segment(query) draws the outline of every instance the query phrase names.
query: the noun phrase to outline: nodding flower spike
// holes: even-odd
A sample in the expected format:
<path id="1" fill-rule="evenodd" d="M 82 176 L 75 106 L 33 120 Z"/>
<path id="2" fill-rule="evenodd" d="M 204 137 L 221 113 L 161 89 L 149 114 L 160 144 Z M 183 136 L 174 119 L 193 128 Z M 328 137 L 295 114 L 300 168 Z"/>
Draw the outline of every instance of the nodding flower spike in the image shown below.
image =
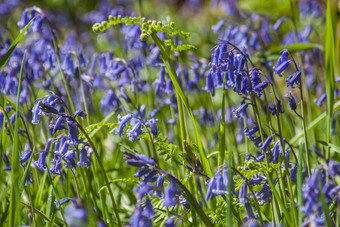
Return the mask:
<path id="1" fill-rule="evenodd" d="M 261 149 L 262 149 L 263 153 L 264 152 L 268 149 L 267 148 L 270 144 L 273 138 L 274 137 L 271 136 L 267 137 L 267 138 L 264 142 Z"/>
<path id="2" fill-rule="evenodd" d="M 246 110 L 249 104 L 247 103 L 243 103 L 242 105 L 235 109 L 233 109 L 233 113 L 236 118 L 244 117 L 246 114 Z"/>
<path id="3" fill-rule="evenodd" d="M 298 85 L 300 82 L 301 71 L 299 71 L 297 72 L 292 75 L 291 75 L 287 78 L 285 80 L 287 83 L 287 87 L 291 86 L 291 88 L 294 88 L 294 84 Z"/>

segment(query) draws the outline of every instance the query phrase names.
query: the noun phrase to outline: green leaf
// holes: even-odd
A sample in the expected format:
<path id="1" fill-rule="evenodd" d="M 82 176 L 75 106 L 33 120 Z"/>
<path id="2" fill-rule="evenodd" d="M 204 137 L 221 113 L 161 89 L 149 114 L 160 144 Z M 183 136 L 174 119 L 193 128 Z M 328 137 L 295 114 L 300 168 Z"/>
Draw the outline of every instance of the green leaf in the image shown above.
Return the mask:
<path id="1" fill-rule="evenodd" d="M 19 206 L 19 201 L 21 197 L 20 188 L 20 187 L 18 179 L 20 175 L 19 156 L 19 122 L 18 118 L 19 114 L 19 106 L 23 74 L 26 51 L 25 50 L 24 55 L 22 61 L 19 77 L 19 83 L 18 85 L 17 96 L 16 110 L 15 125 L 14 138 L 12 158 L 11 168 L 12 166 L 11 175 L 11 194 L 10 207 L 9 226 L 15 226 L 17 222 L 18 223 L 21 223 L 21 216 L 15 214 L 18 214 Z"/>
<path id="2" fill-rule="evenodd" d="M 6 53 L 0 60 L 0 72 L 6 64 L 17 45 L 21 40 L 24 36 L 25 33 L 30 26 L 33 21 L 34 21 L 35 17 L 34 17 L 24 28 L 16 38 L 9 48 Z"/>
<path id="3" fill-rule="evenodd" d="M 180 51 L 185 51 L 197 49 L 195 46 L 187 44 L 182 44 L 184 45 L 177 45 L 177 48 L 176 46 L 175 50 Z"/>
<path id="4" fill-rule="evenodd" d="M 330 142 L 332 118 L 333 113 L 334 95 L 334 89 L 335 79 L 334 75 L 335 69 L 335 53 L 334 48 L 335 50 L 334 37 L 331 10 L 329 1 L 327 1 L 326 27 L 326 33 L 325 48 L 326 46 L 325 55 L 325 60 L 326 78 L 325 82 L 326 82 L 327 104 L 327 125 L 326 138 L 328 144 Z M 329 154 L 329 148 L 328 148 L 326 153 L 326 157 L 330 157 Z"/>

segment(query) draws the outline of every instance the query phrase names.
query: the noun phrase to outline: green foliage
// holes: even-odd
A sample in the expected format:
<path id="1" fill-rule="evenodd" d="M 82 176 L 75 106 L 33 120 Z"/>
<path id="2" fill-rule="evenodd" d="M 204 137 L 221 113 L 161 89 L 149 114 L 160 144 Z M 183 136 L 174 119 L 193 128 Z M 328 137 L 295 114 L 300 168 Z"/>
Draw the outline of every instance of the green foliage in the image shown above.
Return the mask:
<path id="1" fill-rule="evenodd" d="M 159 21 L 152 20 L 148 20 L 144 17 L 125 17 L 117 16 L 119 17 L 114 17 L 110 15 L 107 21 L 102 21 L 104 22 L 94 24 L 92 28 L 94 32 L 98 33 L 103 32 L 111 26 L 115 26 L 120 24 L 124 24 L 130 27 L 132 24 L 137 25 L 141 27 L 142 32 L 139 39 L 146 41 L 152 33 L 163 32 L 167 34 L 171 37 L 176 36 L 174 35 L 179 35 L 185 38 L 189 38 L 189 33 L 180 30 L 176 28 L 174 23 L 172 22 L 168 24 L 164 25 Z M 187 50 L 192 48 L 191 44 L 190 45 L 179 48 L 179 51 Z"/>

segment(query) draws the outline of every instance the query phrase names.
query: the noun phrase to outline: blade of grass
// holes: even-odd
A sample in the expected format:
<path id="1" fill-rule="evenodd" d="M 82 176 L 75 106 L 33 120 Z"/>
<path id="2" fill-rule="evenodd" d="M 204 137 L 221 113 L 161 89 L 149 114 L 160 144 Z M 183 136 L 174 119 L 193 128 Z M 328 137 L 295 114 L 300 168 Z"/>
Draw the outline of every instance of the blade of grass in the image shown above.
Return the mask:
<path id="1" fill-rule="evenodd" d="M 17 214 L 20 209 L 19 208 L 19 204 L 20 196 L 19 191 L 20 193 L 19 183 L 18 179 L 20 175 L 19 158 L 19 131 L 18 133 L 19 126 L 19 122 L 18 120 L 20 96 L 21 91 L 22 81 L 26 51 L 25 50 L 24 55 L 22 61 L 19 77 L 19 81 L 17 94 L 16 113 L 15 123 L 14 140 L 12 158 L 11 185 L 11 196 L 10 207 L 9 226 L 12 226 L 11 227 L 16 225 L 16 223 L 21 223 L 21 216 Z"/>
<path id="2" fill-rule="evenodd" d="M 335 68 L 335 54 L 334 47 L 335 49 L 334 40 L 334 35 L 333 31 L 332 18 L 330 4 L 329 0 L 327 2 L 326 26 L 326 33 L 325 48 L 326 46 L 325 55 L 325 60 L 326 78 L 325 82 L 326 82 L 327 104 L 327 123 L 326 142 L 328 143 L 330 142 L 332 118 L 333 113 L 334 93 L 334 88 L 335 80 L 334 76 Z M 327 147 L 325 156 L 326 158 L 330 157 L 330 149 L 331 148 Z"/>
<path id="3" fill-rule="evenodd" d="M 21 40 L 23 38 L 25 33 L 30 26 L 33 21 L 34 21 L 35 17 L 24 27 L 24 28 L 19 34 L 13 42 L 9 48 L 6 53 L 0 60 L 0 72 L 6 64 L 17 45 Z"/>
<path id="4" fill-rule="evenodd" d="M 312 130 L 323 121 L 325 120 L 327 116 L 327 112 L 325 112 L 323 113 L 309 124 L 307 128 L 307 131 L 311 131 Z M 296 143 L 303 137 L 304 133 L 302 132 L 301 132 L 296 135 L 290 140 L 290 144 L 292 144 L 292 145 Z M 333 106 L 333 111 L 340 109 L 340 101 L 337 101 Z"/>

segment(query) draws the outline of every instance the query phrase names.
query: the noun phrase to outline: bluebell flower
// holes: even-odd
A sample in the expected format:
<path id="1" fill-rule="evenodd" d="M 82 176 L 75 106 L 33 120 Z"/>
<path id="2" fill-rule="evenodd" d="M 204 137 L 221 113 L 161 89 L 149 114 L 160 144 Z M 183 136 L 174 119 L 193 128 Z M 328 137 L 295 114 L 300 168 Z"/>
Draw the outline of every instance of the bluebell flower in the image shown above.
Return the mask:
<path id="1" fill-rule="evenodd" d="M 151 119 L 149 120 L 148 120 L 146 124 L 150 127 L 150 132 L 156 137 L 158 135 L 158 131 L 157 124 L 159 121 L 158 119 Z"/>
<path id="2" fill-rule="evenodd" d="M 52 137 L 58 130 L 62 130 L 64 127 L 64 121 L 62 116 L 58 117 L 54 125 L 52 132 Z"/>
<path id="3" fill-rule="evenodd" d="M 259 126 L 257 125 L 251 129 L 244 129 L 244 134 L 251 140 L 255 138 L 255 133 L 259 131 Z"/>
<path id="4" fill-rule="evenodd" d="M 77 123 L 70 119 L 71 118 L 66 118 L 66 122 L 68 127 L 69 134 L 68 139 L 69 137 L 68 143 L 71 145 L 75 145 L 79 144 L 78 136 L 79 134 L 77 126 Z"/>
<path id="5" fill-rule="evenodd" d="M 301 71 L 299 71 L 297 72 L 292 75 L 291 75 L 287 78 L 285 80 L 287 83 L 287 87 L 291 86 L 291 88 L 294 88 L 294 84 L 298 85 L 300 82 Z"/>
<path id="6" fill-rule="evenodd" d="M 205 199 L 207 202 L 210 199 L 212 199 L 213 195 L 214 197 L 213 190 L 216 186 L 216 181 L 215 177 L 213 177 L 211 178 L 207 181 L 207 193 Z"/>
<path id="7" fill-rule="evenodd" d="M 243 103 L 242 105 L 235 109 L 233 109 L 233 112 L 234 116 L 238 118 L 243 117 L 246 115 L 246 110 L 249 104 L 247 103 Z"/>
<path id="8" fill-rule="evenodd" d="M 176 194 L 178 193 L 177 190 L 176 182 L 175 181 L 171 179 L 170 181 L 170 185 L 169 186 L 165 188 L 164 193 L 163 205 L 166 207 L 174 206 L 178 204 L 177 203 Z"/>
<path id="9" fill-rule="evenodd" d="M 58 152 L 57 153 L 61 155 L 65 155 L 68 150 L 70 144 L 69 143 L 66 139 L 67 138 L 63 138 L 60 140 Z"/>
<path id="10" fill-rule="evenodd" d="M 118 119 L 119 127 L 117 127 L 114 129 L 114 133 L 117 134 L 121 137 L 124 132 L 123 131 L 127 123 L 132 119 L 134 115 L 132 114 L 128 114 L 122 117 L 121 115 L 118 115 Z"/>
<path id="11" fill-rule="evenodd" d="M 272 25 L 272 29 L 278 34 L 278 32 L 281 26 L 285 19 L 285 17 L 281 17 L 274 23 L 276 24 Z"/>
<path id="12" fill-rule="evenodd" d="M 283 76 L 282 72 L 287 69 L 290 64 L 292 60 L 286 60 L 276 67 L 275 66 L 274 73 L 274 74 L 278 74 L 281 78 Z"/>
<path id="13" fill-rule="evenodd" d="M 150 219 L 142 215 L 143 211 L 143 209 L 140 203 L 137 203 L 136 205 L 136 209 L 132 216 L 130 218 L 130 226 L 133 227 L 141 227 L 139 226 L 151 227 L 152 225 L 152 223 Z"/>
<path id="14" fill-rule="evenodd" d="M 136 189 L 135 192 L 136 192 L 138 196 L 138 200 L 141 201 L 142 201 L 145 196 L 154 189 L 154 186 L 149 184 L 142 184 L 141 183 L 140 188 Z"/>
<path id="15" fill-rule="evenodd" d="M 273 150 L 273 161 L 276 165 L 277 164 L 279 160 L 279 156 L 281 155 L 280 152 L 280 143 L 279 141 L 275 143 Z"/>
<path id="16" fill-rule="evenodd" d="M 133 142 L 134 142 L 139 139 L 136 138 L 141 134 L 142 134 L 143 130 L 141 128 L 141 122 L 137 122 L 133 128 L 132 129 L 128 129 L 127 132 L 127 136 L 128 136 L 130 141 Z"/>
<path id="17" fill-rule="evenodd" d="M 67 168 L 72 167 L 70 168 L 74 168 L 76 167 L 75 156 L 75 150 L 69 150 L 71 151 L 67 152 L 65 156 L 64 155 L 64 159 L 67 161 L 67 165 L 65 162 L 64 165 Z"/>
<path id="18" fill-rule="evenodd" d="M 3 170 L 8 171 L 12 170 L 11 169 L 11 166 L 7 155 L 4 153 L 2 153 L 2 157 L 5 164 L 5 167 L 3 167 Z"/>
<path id="19" fill-rule="evenodd" d="M 164 178 L 164 176 L 162 175 L 157 178 L 156 187 L 154 195 L 160 197 L 163 190 Z"/>
<path id="20" fill-rule="evenodd" d="M 297 178 L 296 177 L 297 173 L 298 165 L 294 165 L 292 169 L 291 168 L 290 177 L 291 182 L 297 183 L 295 182 L 297 182 Z"/>
<path id="21" fill-rule="evenodd" d="M 88 217 L 86 209 L 78 204 L 77 203 L 76 201 L 72 200 L 72 204 L 70 204 L 65 207 L 64 214 L 66 223 L 70 226 L 87 226 L 89 225 L 88 221 Z"/>
<path id="22" fill-rule="evenodd" d="M 70 53 L 66 53 L 64 57 L 64 59 L 62 63 L 61 67 L 65 74 L 69 76 L 72 76 L 74 72 L 74 65 L 72 57 Z"/>
<path id="23" fill-rule="evenodd" d="M 253 87 L 254 92 L 258 95 L 256 96 L 261 96 L 263 94 L 263 90 L 268 86 L 268 82 L 266 81 L 261 83 L 260 83 Z"/>
<path id="24" fill-rule="evenodd" d="M 240 190 L 239 191 L 239 202 L 242 203 L 247 203 L 248 201 L 247 196 L 246 198 L 247 194 L 247 184 L 245 181 L 241 186 Z"/>
<path id="25" fill-rule="evenodd" d="M 153 159 L 140 154 L 132 154 L 134 153 L 124 151 L 124 157 L 126 160 L 127 164 L 137 167 L 148 166 L 150 165 L 153 166 L 156 164 L 154 160 Z"/>
<path id="26" fill-rule="evenodd" d="M 24 167 L 25 167 L 25 162 L 27 162 L 31 156 L 32 155 L 32 151 L 30 151 L 30 144 L 28 143 L 26 143 L 24 150 L 22 153 L 22 154 L 19 160 L 20 160 L 20 164 Z"/>
<path id="27" fill-rule="evenodd" d="M 220 50 L 217 46 L 217 49 L 216 47 L 212 55 L 210 64 L 209 64 L 211 67 L 216 68 L 219 64 L 219 60 Z"/>
<path id="28" fill-rule="evenodd" d="M 150 219 L 152 219 L 152 217 L 153 217 L 155 213 L 152 206 L 151 202 L 149 198 L 147 198 L 145 202 L 145 208 L 142 213 L 144 217 L 146 217 Z"/>
<path id="29" fill-rule="evenodd" d="M 79 151 L 79 160 L 77 164 L 77 166 L 82 167 L 89 167 L 91 164 L 91 160 L 89 154 L 88 156 L 88 152 L 85 147 L 83 148 Z"/>
<path id="30" fill-rule="evenodd" d="M 174 227 L 175 225 L 175 220 L 174 216 L 170 216 L 167 220 L 165 224 L 165 227 Z"/>
<path id="31" fill-rule="evenodd" d="M 61 162 L 61 158 L 57 160 L 55 161 L 57 162 L 55 162 L 53 167 L 51 168 L 50 169 L 50 173 L 56 175 L 61 175 L 61 166 L 62 168 Z"/>
<path id="32" fill-rule="evenodd" d="M 210 91 L 213 97 L 215 94 L 215 89 L 213 77 L 213 74 L 210 70 L 209 72 L 206 79 L 206 86 L 202 89 L 208 91 L 209 93 Z"/>
<path id="33" fill-rule="evenodd" d="M 225 20 L 220 20 L 217 24 L 212 26 L 211 29 L 217 34 L 219 34 L 221 30 L 225 23 Z"/>
<path id="34" fill-rule="evenodd" d="M 268 149 L 267 148 L 270 144 L 273 138 L 274 137 L 271 136 L 267 137 L 267 138 L 263 143 L 261 150 L 264 152 Z"/>
<path id="35" fill-rule="evenodd" d="M 256 215 L 255 215 L 251 206 L 249 202 L 245 202 L 245 207 L 248 219 L 256 219 Z"/>
<path id="36" fill-rule="evenodd" d="M 37 161 L 34 161 L 33 164 L 42 172 L 44 172 L 47 166 L 46 163 L 46 158 L 48 153 L 50 149 L 50 147 L 52 140 L 50 139 L 47 140 L 44 150 L 41 153 Z"/>
<path id="37" fill-rule="evenodd" d="M 327 165 L 328 169 L 328 173 L 331 177 L 335 177 L 339 175 L 340 175 L 340 164 L 334 160 L 333 159 L 329 161 Z"/>
<path id="38" fill-rule="evenodd" d="M 109 89 L 105 91 L 107 92 L 106 93 L 100 101 L 99 106 L 100 104 L 101 110 L 104 114 L 107 114 L 114 110 L 115 110 L 120 107 L 120 102 L 114 91 L 115 90 Z"/>
<path id="39" fill-rule="evenodd" d="M 323 102 L 327 99 L 327 93 L 323 93 L 319 98 L 314 100 L 314 101 L 316 104 L 317 105 L 320 107 L 321 107 Z"/>
<path id="40" fill-rule="evenodd" d="M 58 201 L 57 199 L 55 199 L 56 207 L 57 210 L 60 210 L 60 205 L 62 205 L 69 202 L 70 200 L 71 202 L 71 198 L 67 197 L 63 198 Z"/>

